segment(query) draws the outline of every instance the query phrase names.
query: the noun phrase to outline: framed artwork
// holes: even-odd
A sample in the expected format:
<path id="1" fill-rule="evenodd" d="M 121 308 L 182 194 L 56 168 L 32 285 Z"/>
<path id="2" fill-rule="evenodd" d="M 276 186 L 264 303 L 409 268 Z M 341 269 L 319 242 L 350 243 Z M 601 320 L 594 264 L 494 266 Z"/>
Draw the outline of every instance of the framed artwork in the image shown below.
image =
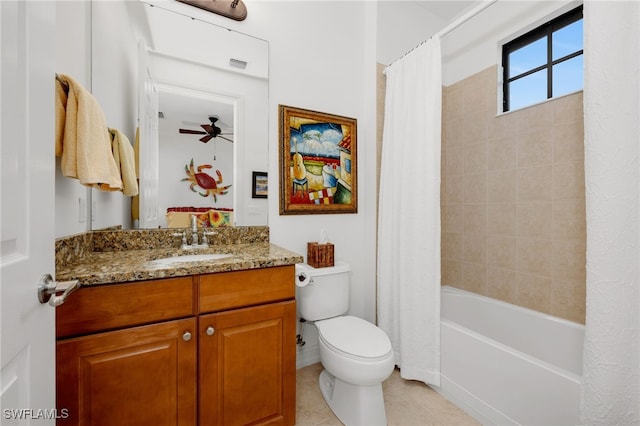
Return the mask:
<path id="1" fill-rule="evenodd" d="M 357 119 L 282 105 L 279 105 L 280 177 L 280 215 L 338 213 L 357 213 Z"/>
<path id="2" fill-rule="evenodd" d="M 268 192 L 268 176 L 267 172 L 258 172 L 254 171 L 252 174 L 252 198 L 267 198 Z"/>

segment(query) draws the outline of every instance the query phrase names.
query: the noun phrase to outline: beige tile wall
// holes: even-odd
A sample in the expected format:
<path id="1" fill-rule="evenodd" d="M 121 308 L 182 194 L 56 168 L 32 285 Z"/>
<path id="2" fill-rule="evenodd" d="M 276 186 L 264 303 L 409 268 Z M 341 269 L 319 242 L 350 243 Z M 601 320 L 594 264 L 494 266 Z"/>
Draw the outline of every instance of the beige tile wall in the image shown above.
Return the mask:
<path id="1" fill-rule="evenodd" d="M 578 322 L 585 323 L 585 252 L 586 248 L 582 92 L 573 94 L 517 111 L 497 116 L 497 69 L 493 66 L 443 90 L 442 202 L 442 283 Z"/>

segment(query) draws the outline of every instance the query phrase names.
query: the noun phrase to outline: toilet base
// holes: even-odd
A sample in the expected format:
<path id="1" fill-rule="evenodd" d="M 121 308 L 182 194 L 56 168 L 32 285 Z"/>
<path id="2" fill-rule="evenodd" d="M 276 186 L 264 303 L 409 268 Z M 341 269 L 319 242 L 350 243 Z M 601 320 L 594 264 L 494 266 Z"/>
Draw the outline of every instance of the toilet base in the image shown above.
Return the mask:
<path id="1" fill-rule="evenodd" d="M 343 381 L 330 374 L 327 370 L 323 370 L 319 377 L 319 387 L 324 398 L 327 403 L 339 420 L 347 426 L 386 426 L 387 422 L 382 389 L 382 384 L 367 386 L 359 386 L 350 384 Z"/>

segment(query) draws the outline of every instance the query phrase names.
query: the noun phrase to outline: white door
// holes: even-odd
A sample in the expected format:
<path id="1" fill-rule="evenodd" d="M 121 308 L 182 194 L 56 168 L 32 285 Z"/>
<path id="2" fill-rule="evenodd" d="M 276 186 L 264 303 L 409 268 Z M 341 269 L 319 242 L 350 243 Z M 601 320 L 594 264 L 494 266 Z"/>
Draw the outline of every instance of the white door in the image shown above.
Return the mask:
<path id="1" fill-rule="evenodd" d="M 0 1 L 0 34 L 1 56 L 0 81 L 1 212 L 0 289 L 0 383 L 0 424 L 55 424 L 55 410 L 55 309 L 47 304 L 39 304 L 37 296 L 37 284 L 44 274 L 54 274 L 54 170 L 55 166 L 54 147 L 55 10 L 55 3 L 47 1 Z"/>

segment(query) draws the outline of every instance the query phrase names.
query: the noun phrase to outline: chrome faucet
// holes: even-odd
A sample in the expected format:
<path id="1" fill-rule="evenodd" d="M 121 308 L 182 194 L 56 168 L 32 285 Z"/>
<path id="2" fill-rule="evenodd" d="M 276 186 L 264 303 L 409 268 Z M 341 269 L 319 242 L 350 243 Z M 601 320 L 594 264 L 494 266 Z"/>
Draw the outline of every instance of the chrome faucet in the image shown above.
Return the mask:
<path id="1" fill-rule="evenodd" d="M 188 244 L 187 241 L 186 230 L 180 233 L 176 233 L 172 235 L 176 237 L 181 237 L 181 249 L 188 249 L 209 248 L 209 241 L 207 237 L 215 235 L 217 233 L 214 231 L 207 231 L 204 228 L 201 243 L 198 234 L 197 219 L 196 215 L 191 215 L 191 244 Z"/>
<path id="2" fill-rule="evenodd" d="M 199 241 L 197 224 L 197 220 L 196 215 L 191 215 L 191 245 L 195 247 L 199 245 Z"/>

